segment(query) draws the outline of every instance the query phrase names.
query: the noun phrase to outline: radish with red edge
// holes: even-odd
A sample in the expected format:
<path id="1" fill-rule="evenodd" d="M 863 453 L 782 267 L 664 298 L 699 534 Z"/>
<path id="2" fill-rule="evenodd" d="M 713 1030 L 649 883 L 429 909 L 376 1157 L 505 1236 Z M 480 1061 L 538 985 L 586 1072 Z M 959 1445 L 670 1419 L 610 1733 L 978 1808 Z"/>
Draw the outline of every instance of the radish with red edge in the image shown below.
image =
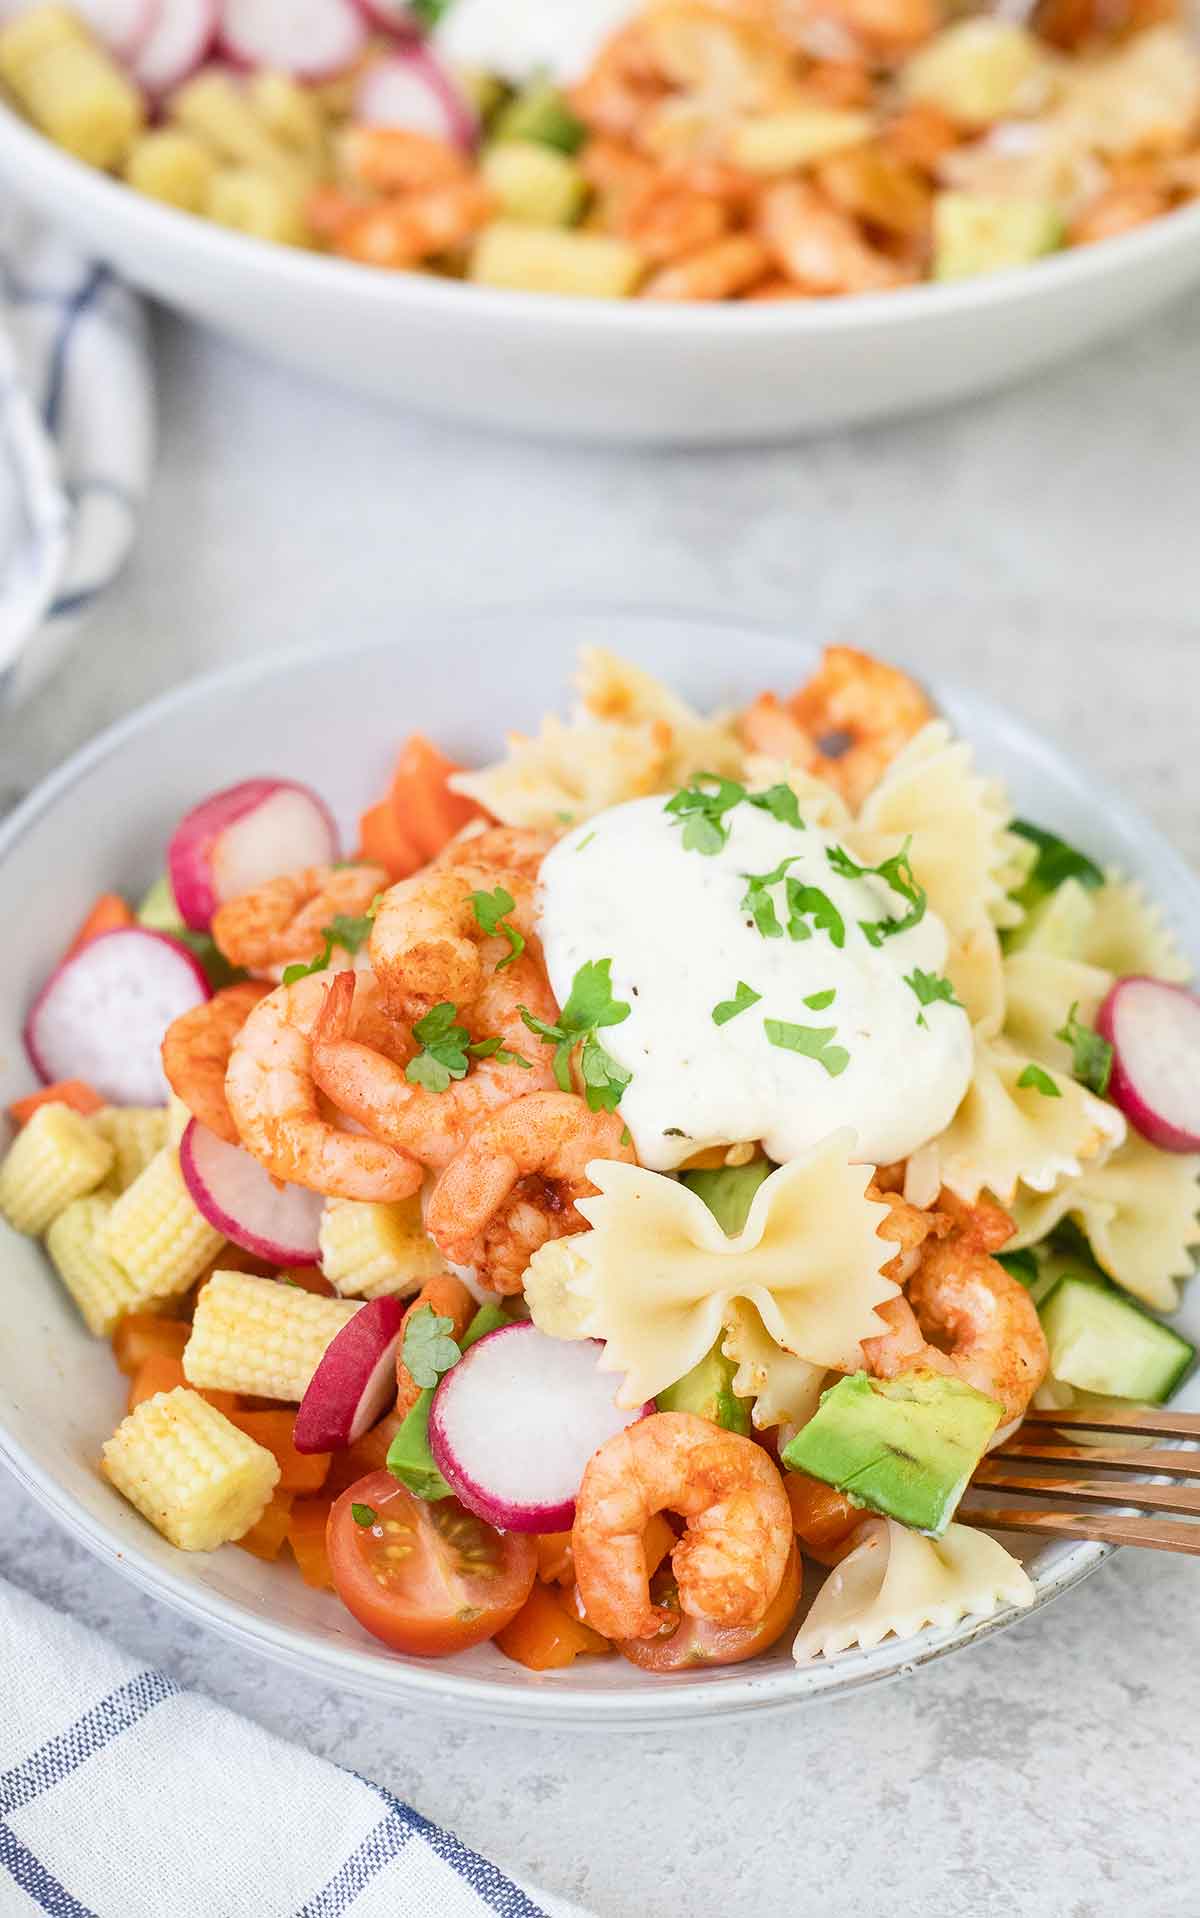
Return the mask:
<path id="1" fill-rule="evenodd" d="M 384 1414 L 395 1395 L 395 1365 L 406 1306 L 392 1295 L 384 1295 L 365 1303 L 335 1336 L 323 1354 L 297 1411 L 292 1438 L 297 1452 L 316 1453 L 343 1449 L 356 1441 Z"/>
<path id="2" fill-rule="evenodd" d="M 154 26 L 158 15 L 160 0 L 75 0 L 72 9 L 117 59 L 127 62 L 133 60 Z M 31 10 L 43 0 L 0 0 L 0 25 Z"/>
<path id="3" fill-rule="evenodd" d="M 172 891 L 184 923 L 193 931 L 207 932 L 216 907 L 268 881 L 307 866 L 332 863 L 340 856 L 336 825 L 325 803 L 310 789 L 293 781 L 258 777 L 219 792 L 194 807 L 178 825 L 168 847 L 168 868 Z"/>
<path id="4" fill-rule="evenodd" d="M 549 1533 L 570 1528 L 577 1494 L 588 1460 L 608 1438 L 653 1410 L 652 1403 L 632 1412 L 614 1407 L 615 1376 L 597 1369 L 601 1348 L 597 1341 L 563 1341 L 550 1338 L 529 1322 L 519 1322 L 484 1335 L 440 1380 L 430 1409 L 429 1438 L 436 1465 L 463 1505 L 500 1530 Z"/>
<path id="5" fill-rule="evenodd" d="M 220 27 L 221 46 L 233 59 L 246 67 L 265 67 L 312 81 L 336 76 L 358 59 L 368 45 L 367 19 L 353 0 L 223 0 Z"/>
<path id="6" fill-rule="evenodd" d="M 256 1158 L 242 1147 L 226 1142 L 193 1118 L 185 1129 L 180 1145 L 180 1168 L 193 1201 L 213 1227 L 245 1250 L 278 1266 L 318 1265 L 320 1259 L 319 1232 L 323 1203 L 321 1195 L 295 1184 L 278 1185 Z"/>
<path id="7" fill-rule="evenodd" d="M 132 62 L 133 76 L 151 96 L 158 97 L 176 88 L 200 66 L 216 37 L 218 14 L 216 0 L 159 0 L 156 18 L 140 43 Z"/>
<path id="8" fill-rule="evenodd" d="M 169 1092 L 159 1052 L 165 1030 L 175 1018 L 211 998 L 209 982 L 195 956 L 170 936 L 133 926 L 100 934 L 61 962 L 35 1000 L 25 1023 L 24 1040 L 33 1067 L 48 1084 L 72 1078 L 87 1081 L 110 1104 L 152 1106 L 165 1104 Z"/>
<path id="9" fill-rule="evenodd" d="M 413 45 L 371 65 L 362 76 L 355 91 L 353 116 L 357 124 L 402 128 L 441 139 L 471 152 L 478 138 L 478 124 L 473 111 L 442 64 L 427 45 Z"/>
<path id="10" fill-rule="evenodd" d="M 1140 1134 L 1160 1149 L 1181 1153 L 1200 1152 L 1200 997 L 1185 987 L 1146 977 L 1133 976 L 1119 979 L 1110 990 L 1097 1015 L 1096 1029 L 1114 1050 L 1108 1094 Z"/>

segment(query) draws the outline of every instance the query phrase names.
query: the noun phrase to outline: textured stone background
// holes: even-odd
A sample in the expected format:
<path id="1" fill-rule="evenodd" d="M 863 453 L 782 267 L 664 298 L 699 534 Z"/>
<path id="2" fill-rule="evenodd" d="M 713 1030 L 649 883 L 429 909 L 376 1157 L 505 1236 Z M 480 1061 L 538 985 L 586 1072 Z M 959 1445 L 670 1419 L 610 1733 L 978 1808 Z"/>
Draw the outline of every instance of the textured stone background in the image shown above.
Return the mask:
<path id="1" fill-rule="evenodd" d="M 429 427 L 305 385 L 172 325 L 162 329 L 162 462 L 135 565 L 88 628 L 79 654 L 0 737 L 0 788 L 24 789 L 113 716 L 185 676 L 251 649 L 409 631 L 422 606 L 573 599 L 740 612 L 792 622 L 807 637 L 850 640 L 971 683 L 1020 711 L 1125 789 L 1193 860 L 1200 859 L 1196 735 L 1200 689 L 1197 398 L 1200 388 L 1200 306 L 1194 303 L 1078 367 L 952 414 L 781 450 L 635 455 L 548 450 Z M 906 1683 L 786 1717 L 681 1734 L 591 1737 L 477 1728 L 372 1706 L 255 1661 L 187 1625 L 92 1561 L 6 1479 L 0 1482 L 0 1560 L 6 1573 L 176 1675 L 308 1746 L 372 1775 L 500 1860 L 610 1918 L 664 1911 L 700 1918 L 762 1913 L 948 1918 L 1196 1917 L 1194 1802 L 1200 1783 L 1200 1564 L 1125 1553 L 1059 1605 Z"/>

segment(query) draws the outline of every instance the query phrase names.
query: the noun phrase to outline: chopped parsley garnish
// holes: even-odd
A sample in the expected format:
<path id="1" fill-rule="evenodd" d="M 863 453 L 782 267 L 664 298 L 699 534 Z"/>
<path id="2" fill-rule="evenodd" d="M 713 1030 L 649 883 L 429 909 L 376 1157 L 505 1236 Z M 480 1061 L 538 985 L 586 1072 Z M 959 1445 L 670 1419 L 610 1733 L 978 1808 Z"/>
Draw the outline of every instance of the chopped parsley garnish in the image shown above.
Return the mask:
<path id="1" fill-rule="evenodd" d="M 352 1517 L 355 1523 L 361 1527 L 368 1528 L 374 1525 L 377 1520 L 377 1514 L 374 1508 L 367 1504 L 353 1501 L 351 1508 Z"/>
<path id="2" fill-rule="evenodd" d="M 444 1373 L 451 1369 L 461 1357 L 460 1347 L 452 1335 L 454 1320 L 436 1314 L 428 1304 L 411 1313 L 405 1332 L 402 1355 L 404 1364 L 416 1385 L 422 1389 L 433 1388 Z"/>
<path id="3" fill-rule="evenodd" d="M 742 1012 L 760 1001 L 762 995 L 750 988 L 745 982 L 739 981 L 733 998 L 719 1003 L 713 1008 L 711 1016 L 714 1024 L 721 1027 Z"/>
<path id="4" fill-rule="evenodd" d="M 507 956 L 498 962 L 495 971 L 503 970 L 525 950 L 526 940 L 504 917 L 515 909 L 515 899 L 503 886 L 497 885 L 493 892 L 473 891 L 470 896 L 476 920 L 487 936 L 503 936 L 511 947 Z"/>
<path id="5" fill-rule="evenodd" d="M 436 1093 L 446 1092 L 452 1080 L 465 1078 L 469 1065 L 469 1057 L 483 1058 L 494 1057 L 502 1064 L 514 1063 L 528 1069 L 530 1061 L 504 1048 L 498 1036 L 471 1042 L 468 1029 L 457 1023 L 457 1008 L 452 1002 L 441 1002 L 411 1028 L 422 1049 L 406 1066 L 406 1081 Z"/>
<path id="6" fill-rule="evenodd" d="M 1027 908 L 1054 891 L 1068 879 L 1073 879 L 1088 890 L 1095 890 L 1104 884 L 1104 873 L 1092 860 L 1053 833 L 1020 819 L 1011 821 L 1010 830 L 1032 844 L 1037 850 L 1036 860 L 1024 883 L 1014 896 Z"/>
<path id="7" fill-rule="evenodd" d="M 844 1048 L 832 1043 L 836 1036 L 836 1027 L 810 1027 L 768 1018 L 763 1021 L 767 1038 L 772 1045 L 812 1058 L 822 1065 L 830 1077 L 838 1077 L 850 1062 L 850 1053 Z"/>
<path id="8" fill-rule="evenodd" d="M 836 989 L 831 988 L 815 993 L 804 998 L 803 1002 L 806 1007 L 815 1011 L 823 1011 L 833 1004 L 836 998 Z"/>
<path id="9" fill-rule="evenodd" d="M 885 939 L 912 929 L 924 919 L 927 905 L 927 894 L 914 877 L 909 857 L 911 845 L 911 834 L 897 853 L 873 867 L 860 865 L 841 846 L 827 848 L 827 858 L 832 869 L 840 876 L 847 878 L 879 877 L 908 903 L 908 910 L 902 917 L 859 922 L 860 929 L 873 947 L 880 947 Z"/>
<path id="10" fill-rule="evenodd" d="M 827 932 L 833 945 L 840 949 L 845 944 L 845 926 L 841 915 L 831 899 L 820 889 L 786 876 L 785 892 L 788 912 L 787 933 L 793 941 L 810 939 L 814 928 Z M 769 888 L 783 881 L 798 855 L 792 855 L 764 874 L 743 874 L 747 887 L 740 903 L 741 910 L 749 913 L 762 937 L 780 938 L 783 932 Z"/>
<path id="11" fill-rule="evenodd" d="M 961 1004 L 956 995 L 952 982 L 944 976 L 924 971 L 918 967 L 909 975 L 904 975 L 904 981 L 915 994 L 922 1009 L 918 1012 L 916 1023 L 924 1028 L 928 1026 L 924 1009 L 935 1003 L 942 1002 L 961 1008 Z"/>
<path id="12" fill-rule="evenodd" d="M 569 1063 L 575 1048 L 581 1044 L 580 1065 L 589 1109 L 614 1111 L 633 1076 L 614 1060 L 596 1036 L 599 1029 L 623 1022 L 630 1015 L 630 1005 L 613 998 L 610 973 L 612 960 L 586 961 L 576 972 L 568 998 L 555 1025 L 538 1019 L 523 1006 L 519 1008 L 524 1024 L 541 1039 L 555 1047 L 554 1066 L 555 1080 L 563 1091 L 573 1090 Z"/>
<path id="13" fill-rule="evenodd" d="M 1107 1040 L 1077 1019 L 1078 1001 L 1071 1006 L 1064 1026 L 1054 1035 L 1073 1050 L 1072 1073 L 1078 1082 L 1100 1097 L 1107 1096 L 1114 1060 L 1114 1048 Z"/>
<path id="14" fill-rule="evenodd" d="M 758 875 L 746 873 L 741 876 L 747 881 L 746 890 L 740 902 L 740 909 L 750 915 L 762 937 L 781 938 L 783 931 L 768 889 L 781 881 L 798 854 L 784 859 L 771 871 Z"/>
<path id="15" fill-rule="evenodd" d="M 1026 1287 L 1032 1285 L 1040 1275 L 1038 1262 L 1032 1250 L 1028 1248 L 1009 1253 L 998 1253 L 993 1255 L 1008 1273 Z"/>
<path id="16" fill-rule="evenodd" d="M 594 829 L 583 837 L 575 846 L 575 851 L 583 851 L 596 837 L 596 833 Z"/>
<path id="17" fill-rule="evenodd" d="M 730 829 L 726 816 L 748 796 L 742 784 L 713 774 L 700 772 L 696 774 L 691 785 L 680 790 L 666 803 L 664 810 L 683 823 L 682 843 L 685 850 L 694 850 L 709 856 L 719 853 L 727 843 Z"/>
<path id="18" fill-rule="evenodd" d="M 620 1142 L 623 1147 L 628 1147 L 632 1145 L 632 1136 L 627 1125 L 624 1125 L 620 1137 Z"/>
<path id="19" fill-rule="evenodd" d="M 781 823 L 800 830 L 805 830 L 805 823 L 799 812 L 799 802 L 796 794 L 788 784 L 779 783 L 761 792 L 748 794 L 748 803 L 752 806 L 767 812 Z"/>
<path id="20" fill-rule="evenodd" d="M 382 896 L 376 896 L 365 914 L 354 916 L 338 914 L 320 931 L 324 944 L 322 951 L 310 962 L 292 964 L 285 967 L 282 976 L 282 984 L 290 985 L 303 978 L 325 970 L 330 966 L 335 948 L 356 954 L 369 937 Z"/>
<path id="21" fill-rule="evenodd" d="M 1025 1068 L 1017 1080 L 1018 1089 L 1035 1090 L 1043 1096 L 1049 1098 L 1062 1098 L 1061 1090 L 1048 1072 L 1036 1064 L 1031 1062 Z"/>

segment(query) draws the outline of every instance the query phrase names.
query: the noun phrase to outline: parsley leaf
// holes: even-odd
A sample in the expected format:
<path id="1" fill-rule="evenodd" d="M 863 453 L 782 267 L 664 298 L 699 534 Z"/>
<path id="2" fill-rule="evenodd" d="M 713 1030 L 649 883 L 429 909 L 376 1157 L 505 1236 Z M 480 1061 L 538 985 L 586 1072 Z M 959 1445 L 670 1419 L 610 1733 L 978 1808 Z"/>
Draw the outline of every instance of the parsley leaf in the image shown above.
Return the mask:
<path id="1" fill-rule="evenodd" d="M 836 1000 L 836 989 L 827 989 L 808 996 L 804 998 L 803 1002 L 810 1010 L 819 1011 L 827 1009 Z"/>
<path id="2" fill-rule="evenodd" d="M 904 981 L 915 994 L 922 1010 L 918 1012 L 916 1022 L 919 1026 L 927 1027 L 928 1023 L 923 1009 L 937 1002 L 942 1002 L 961 1008 L 952 983 L 948 978 L 916 967 L 911 975 L 904 975 Z"/>
<path id="3" fill-rule="evenodd" d="M 1114 1060 L 1114 1047 L 1099 1034 L 1077 1019 L 1078 1001 L 1071 1006 L 1064 1026 L 1054 1035 L 1073 1050 L 1072 1072 L 1076 1080 L 1099 1097 L 1107 1096 Z"/>
<path id="4" fill-rule="evenodd" d="M 1074 879 L 1086 889 L 1095 890 L 1104 884 L 1104 872 L 1090 859 L 1053 833 L 1017 818 L 1011 822 L 1010 830 L 1034 845 L 1037 850 L 1037 858 L 1027 878 L 1014 896 L 1028 909 L 1069 879 Z"/>
<path id="5" fill-rule="evenodd" d="M 788 784 L 781 783 L 772 786 L 764 791 L 748 794 L 748 803 L 758 809 L 767 811 L 779 822 L 801 830 L 805 830 L 805 823 L 799 812 L 799 804 L 797 795 Z"/>
<path id="6" fill-rule="evenodd" d="M 351 1508 L 352 1518 L 357 1525 L 366 1528 L 373 1526 L 377 1520 L 377 1514 L 374 1508 L 365 1503 L 353 1502 Z"/>
<path id="7" fill-rule="evenodd" d="M 851 1060 L 847 1049 L 831 1043 L 836 1035 L 836 1027 L 814 1028 L 768 1018 L 763 1020 L 767 1039 L 772 1045 L 812 1058 L 822 1065 L 830 1077 L 839 1077 Z"/>
<path id="8" fill-rule="evenodd" d="M 555 1045 L 554 1070 L 556 1081 L 564 1092 L 573 1090 L 569 1063 L 576 1046 L 581 1045 L 580 1067 L 590 1110 L 614 1110 L 633 1075 L 621 1068 L 596 1037 L 597 1030 L 623 1022 L 630 1015 L 630 1005 L 613 998 L 610 973 L 612 961 L 608 959 L 586 962 L 575 973 L 570 992 L 555 1024 L 540 1020 L 522 1005 L 519 1010 L 525 1025 L 546 1043 Z"/>
<path id="9" fill-rule="evenodd" d="M 586 834 L 584 838 L 577 842 L 574 849 L 579 852 L 585 849 L 596 837 L 596 833 L 594 830 Z"/>
<path id="10" fill-rule="evenodd" d="M 774 903 L 770 897 L 768 888 L 780 882 L 798 854 L 784 859 L 771 871 L 758 875 L 746 873 L 741 875 L 747 882 L 747 888 L 740 902 L 740 909 L 750 914 L 759 932 L 763 937 L 776 938 L 782 937 L 783 929 L 777 916 Z"/>
<path id="11" fill-rule="evenodd" d="M 505 918 L 515 907 L 515 899 L 503 886 L 497 885 L 493 892 L 473 891 L 470 896 L 476 920 L 488 936 L 503 936 L 509 944 L 509 953 L 496 966 L 495 971 L 503 970 L 525 950 L 526 940 Z"/>
<path id="12" fill-rule="evenodd" d="M 423 1389 L 434 1387 L 441 1376 L 455 1365 L 461 1357 L 460 1347 L 452 1336 L 453 1319 L 435 1314 L 431 1306 L 425 1305 L 411 1314 L 406 1329 L 403 1344 L 403 1362 L 416 1385 Z"/>
<path id="13" fill-rule="evenodd" d="M 810 938 L 813 930 L 805 923 L 806 917 L 811 917 L 815 928 L 826 932 L 835 948 L 842 949 L 845 943 L 845 923 L 833 901 L 820 888 L 802 883 L 789 877 L 786 883 L 786 895 L 789 909 L 788 934 L 791 939 L 800 940 Z"/>
<path id="14" fill-rule="evenodd" d="M 1048 1098 L 1062 1098 L 1061 1090 L 1049 1073 L 1031 1061 L 1025 1068 L 1017 1080 L 1017 1089 L 1033 1089 Z"/>
<path id="15" fill-rule="evenodd" d="M 720 852 L 728 840 L 730 828 L 725 816 L 747 797 L 746 788 L 740 783 L 709 773 L 697 773 L 690 786 L 683 788 L 667 801 L 664 810 L 683 822 L 682 847 L 710 856 Z"/>
<path id="16" fill-rule="evenodd" d="M 712 1010 L 711 1016 L 714 1024 L 721 1027 L 742 1012 L 761 1000 L 762 996 L 740 980 L 737 984 L 734 998 L 718 1003 Z"/>
<path id="17" fill-rule="evenodd" d="M 532 1069 L 531 1062 L 522 1055 L 504 1048 L 500 1037 L 496 1036 L 472 1043 L 465 1049 L 473 1056 L 480 1059 L 495 1057 L 500 1064 L 516 1064 L 524 1069 Z"/>
<path id="18" fill-rule="evenodd" d="M 465 1077 L 469 1064 L 467 1053 L 469 1034 L 467 1028 L 457 1023 L 457 1008 L 452 1002 L 441 1002 L 412 1027 L 413 1036 L 423 1048 L 405 1068 L 405 1077 L 408 1082 L 439 1093 L 448 1089 L 451 1081 Z"/>
<path id="19" fill-rule="evenodd" d="M 832 869 L 840 876 L 848 878 L 878 877 L 908 902 L 909 910 L 901 917 L 859 922 L 860 929 L 873 947 L 880 947 L 885 939 L 911 929 L 923 920 L 927 905 L 927 894 L 914 878 L 909 857 L 911 846 L 911 834 L 898 852 L 874 867 L 859 865 L 841 846 L 827 848 L 827 858 Z"/>
<path id="20" fill-rule="evenodd" d="M 290 985 L 303 978 L 325 970 L 330 966 L 335 948 L 356 954 L 369 937 L 382 894 L 373 900 L 367 912 L 362 915 L 335 914 L 329 924 L 322 928 L 323 949 L 309 962 L 292 964 L 285 967 L 282 976 L 282 984 Z"/>

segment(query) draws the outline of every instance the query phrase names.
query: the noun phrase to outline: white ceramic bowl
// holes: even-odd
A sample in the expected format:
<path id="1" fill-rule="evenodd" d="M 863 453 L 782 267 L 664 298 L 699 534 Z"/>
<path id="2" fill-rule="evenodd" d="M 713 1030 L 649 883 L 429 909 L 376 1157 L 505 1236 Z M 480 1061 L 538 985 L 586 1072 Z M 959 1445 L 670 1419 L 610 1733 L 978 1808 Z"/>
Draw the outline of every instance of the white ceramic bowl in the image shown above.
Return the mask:
<path id="1" fill-rule="evenodd" d="M 163 206 L 78 163 L 0 107 L 0 178 L 146 291 L 280 360 L 433 415 L 526 433 L 604 442 L 697 444 L 771 440 L 894 415 L 988 390 L 1085 348 L 1150 313 L 1200 278 L 1200 205 L 1176 212 L 1116 240 L 980 280 L 844 300 L 705 306 L 592 301 L 491 291 L 422 275 L 393 274 L 250 239 Z"/>
<path id="2" fill-rule="evenodd" d="M 0 1009 L 0 1104 L 30 1088 L 19 1036 L 23 1010 L 96 891 L 111 887 L 137 894 L 160 870 L 166 835 L 184 809 L 204 792 L 256 773 L 313 779 L 349 833 L 359 809 L 382 787 L 400 736 L 416 723 L 463 761 L 494 754 L 506 727 L 529 728 L 547 706 L 561 710 L 577 646 L 600 640 L 637 659 L 701 702 L 732 705 L 765 686 L 790 688 L 811 664 L 811 650 L 776 631 L 654 616 L 552 613 L 413 618 L 397 646 L 250 663 L 180 689 L 109 731 L 42 786 L 0 832 L 0 921 L 4 926 L 4 996 Z M 0 1351 L 0 1450 L 45 1506 L 91 1549 L 188 1616 L 324 1680 L 417 1704 L 529 1722 L 656 1725 L 794 1704 L 898 1674 L 1013 1621 L 1014 1613 L 796 1669 L 788 1640 L 753 1664 L 667 1678 L 644 1673 L 616 1657 L 535 1678 L 488 1645 L 445 1662 L 401 1658 L 366 1636 L 334 1598 L 308 1591 L 289 1565 L 269 1566 L 230 1547 L 206 1557 L 175 1552 L 96 1473 L 99 1446 L 121 1416 L 124 1388 L 107 1345 L 88 1336 L 37 1246 L 0 1228 L 5 1309 Z M 1142 876 L 1193 954 L 1200 957 L 1200 884 L 1174 852 L 1114 795 L 1023 727 L 969 695 L 938 687 L 937 698 L 988 768 L 1008 780 L 1021 811 Z M 1058 1544 L 1027 1557 L 1042 1604 L 1097 1567 L 1105 1547 Z M 1200 1340 L 1200 1285 L 1182 1320 Z M 1181 1398 L 1200 1404 L 1196 1381 Z"/>

